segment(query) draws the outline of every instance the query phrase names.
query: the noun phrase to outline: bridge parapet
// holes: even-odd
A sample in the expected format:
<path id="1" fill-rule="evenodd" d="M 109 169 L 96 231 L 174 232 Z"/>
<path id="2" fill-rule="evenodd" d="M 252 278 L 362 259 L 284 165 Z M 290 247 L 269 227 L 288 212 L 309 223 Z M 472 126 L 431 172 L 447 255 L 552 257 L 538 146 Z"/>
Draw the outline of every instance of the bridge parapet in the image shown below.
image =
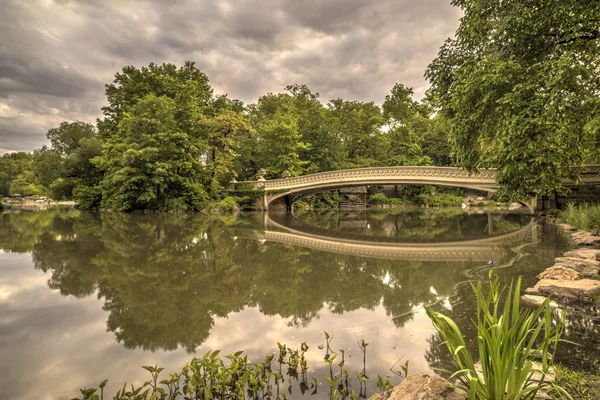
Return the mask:
<path id="1" fill-rule="evenodd" d="M 458 180 L 470 181 L 476 183 L 480 183 L 495 184 L 495 170 L 482 170 L 476 173 L 470 173 L 466 170 L 452 167 L 414 166 L 404 166 L 400 167 L 383 167 L 361 168 L 345 170 L 330 171 L 295 177 L 278 179 L 237 182 L 239 184 L 252 184 L 257 188 L 261 188 L 267 190 L 273 190 L 290 189 L 295 188 L 328 182 L 339 182 L 369 179 L 373 179 L 375 184 L 380 180 L 395 178 L 433 180 L 447 180 L 451 181 Z"/>

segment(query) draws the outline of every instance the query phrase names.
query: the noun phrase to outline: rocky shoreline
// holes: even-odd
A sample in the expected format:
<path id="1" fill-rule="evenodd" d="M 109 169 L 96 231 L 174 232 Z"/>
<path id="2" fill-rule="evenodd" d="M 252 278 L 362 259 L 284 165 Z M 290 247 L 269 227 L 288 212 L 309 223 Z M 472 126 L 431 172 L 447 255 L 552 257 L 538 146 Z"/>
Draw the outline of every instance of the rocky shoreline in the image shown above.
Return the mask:
<path id="1" fill-rule="evenodd" d="M 590 232 L 578 230 L 574 227 L 566 224 L 558 224 L 559 229 L 570 233 L 574 242 L 583 247 L 564 253 L 562 257 L 556 258 L 554 265 L 548 268 L 537 276 L 539 280 L 535 286 L 526 290 L 526 294 L 521 298 L 523 303 L 535 306 L 539 305 L 549 297 L 552 301 L 551 306 L 557 307 L 561 303 L 569 303 L 573 305 L 595 303 L 600 300 L 600 236 L 595 235 Z"/>

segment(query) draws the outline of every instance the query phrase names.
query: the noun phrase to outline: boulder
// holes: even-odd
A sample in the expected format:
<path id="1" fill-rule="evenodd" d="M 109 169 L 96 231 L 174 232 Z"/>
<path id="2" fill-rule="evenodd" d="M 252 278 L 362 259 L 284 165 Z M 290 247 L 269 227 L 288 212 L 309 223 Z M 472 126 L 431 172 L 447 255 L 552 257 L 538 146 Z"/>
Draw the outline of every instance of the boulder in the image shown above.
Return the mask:
<path id="1" fill-rule="evenodd" d="M 595 260 L 600 261 L 600 249 L 592 249 L 580 248 L 575 250 L 564 253 L 564 257 L 580 258 L 584 259 Z"/>
<path id="2" fill-rule="evenodd" d="M 597 277 L 600 269 L 600 261 L 590 259 L 586 259 L 571 257 L 559 257 L 555 259 L 555 266 L 560 266 L 572 269 L 579 272 L 582 276 L 587 277 Z"/>
<path id="3" fill-rule="evenodd" d="M 536 277 L 539 279 L 564 280 L 577 280 L 582 278 L 582 274 L 577 271 L 563 266 L 552 266 L 541 273 Z"/>
<path id="4" fill-rule="evenodd" d="M 547 295 L 556 298 L 567 298 L 571 300 L 576 300 L 587 301 L 596 296 L 600 295 L 600 281 L 591 279 L 569 280 L 557 280 L 543 279 L 536 284 L 534 288 L 530 288 L 526 290 L 526 294 Z"/>
<path id="5" fill-rule="evenodd" d="M 469 398 L 465 392 L 453 389 L 447 380 L 436 375 L 431 376 L 423 373 L 418 373 L 413 375 L 409 375 L 401 384 L 397 386 L 387 395 L 374 395 L 370 400 L 381 400 L 385 399 L 392 400 L 464 400 Z"/>
<path id="6" fill-rule="evenodd" d="M 530 306 L 534 307 L 538 307 L 543 304 L 547 297 L 543 296 L 525 294 L 525 295 L 521 296 L 521 303 Z M 560 305 L 554 301 L 550 300 L 549 304 L 552 309 L 556 309 L 560 308 Z"/>
<path id="7" fill-rule="evenodd" d="M 581 245 L 593 245 L 600 244 L 600 236 L 592 235 L 592 233 L 585 231 L 576 231 L 571 234 L 573 241 Z"/>

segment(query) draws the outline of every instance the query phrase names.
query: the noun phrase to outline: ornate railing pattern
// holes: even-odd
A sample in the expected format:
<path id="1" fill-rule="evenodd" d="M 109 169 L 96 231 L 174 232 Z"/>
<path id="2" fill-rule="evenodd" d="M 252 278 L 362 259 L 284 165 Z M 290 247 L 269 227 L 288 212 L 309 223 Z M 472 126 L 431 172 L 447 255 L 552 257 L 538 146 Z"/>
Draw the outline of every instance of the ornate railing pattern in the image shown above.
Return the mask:
<path id="1" fill-rule="evenodd" d="M 496 172 L 492 169 L 479 170 L 478 172 L 470 172 L 464 169 L 453 167 L 419 166 L 395 166 L 393 167 L 376 167 L 331 171 L 295 177 L 268 180 L 262 179 L 252 181 L 236 182 L 234 178 L 228 186 L 231 190 L 238 185 L 245 185 L 266 191 L 266 205 L 276 198 L 298 192 L 317 191 L 328 186 L 334 187 L 371 184 L 392 184 L 406 182 L 414 184 L 439 184 L 451 186 L 468 187 L 477 189 L 493 191 L 497 189 L 495 180 Z M 580 175 L 584 183 L 596 184 L 600 183 L 600 165 L 584 166 Z M 570 185 L 574 183 L 566 180 L 563 184 Z"/>
<path id="2" fill-rule="evenodd" d="M 373 179 L 373 181 L 397 178 L 422 180 L 457 181 L 461 181 L 486 184 L 495 184 L 495 170 L 482 170 L 476 173 L 470 173 L 466 170 L 452 167 L 404 166 L 406 167 L 385 167 L 363 168 L 325 172 L 295 177 L 280 179 L 239 182 L 245 184 L 252 184 L 259 188 L 267 190 L 273 190 L 290 189 L 328 182 L 340 182 L 358 180 Z"/>

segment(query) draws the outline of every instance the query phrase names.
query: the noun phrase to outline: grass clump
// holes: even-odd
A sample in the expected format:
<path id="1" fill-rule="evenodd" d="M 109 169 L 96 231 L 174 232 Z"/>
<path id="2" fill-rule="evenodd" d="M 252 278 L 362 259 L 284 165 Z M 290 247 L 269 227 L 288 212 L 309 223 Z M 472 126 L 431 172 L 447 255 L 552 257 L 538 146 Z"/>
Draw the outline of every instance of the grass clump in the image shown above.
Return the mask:
<path id="1" fill-rule="evenodd" d="M 484 293 L 482 282 L 470 283 L 477 299 L 477 317 L 474 322 L 477 330 L 478 355 L 481 363 L 481 369 L 475 367 L 476 355 L 471 352 L 460 329 L 454 321 L 442 314 L 427 308 L 427 313 L 441 336 L 459 368 L 452 376 L 457 378 L 461 384 L 455 388 L 466 391 L 470 400 L 488 399 L 493 400 L 533 400 L 540 389 L 552 385 L 555 391 L 570 398 L 566 391 L 556 384 L 545 381 L 545 376 L 552 364 L 553 356 L 563 331 L 564 321 L 554 324 L 548 299 L 534 311 L 520 309 L 520 277 L 515 285 L 510 285 L 503 307 L 499 304 L 502 293 L 497 276 L 490 270 L 490 287 L 488 293 Z M 534 372 L 541 373 L 541 378 L 538 382 L 534 378 Z M 540 359 L 539 364 L 534 361 Z"/>
<path id="2" fill-rule="evenodd" d="M 565 390 L 571 394 L 573 399 L 578 400 L 595 400 L 600 399 L 600 376 L 581 371 L 577 371 L 561 365 L 555 365 L 556 377 L 556 383 L 562 386 Z M 559 392 L 551 392 L 550 394 L 553 400 L 564 399 Z"/>
<path id="3" fill-rule="evenodd" d="M 572 203 L 568 203 L 566 208 L 558 212 L 557 218 L 559 222 L 562 222 L 574 226 L 579 229 L 590 231 L 597 234 L 600 233 L 600 204 L 582 204 L 577 206 Z"/>

